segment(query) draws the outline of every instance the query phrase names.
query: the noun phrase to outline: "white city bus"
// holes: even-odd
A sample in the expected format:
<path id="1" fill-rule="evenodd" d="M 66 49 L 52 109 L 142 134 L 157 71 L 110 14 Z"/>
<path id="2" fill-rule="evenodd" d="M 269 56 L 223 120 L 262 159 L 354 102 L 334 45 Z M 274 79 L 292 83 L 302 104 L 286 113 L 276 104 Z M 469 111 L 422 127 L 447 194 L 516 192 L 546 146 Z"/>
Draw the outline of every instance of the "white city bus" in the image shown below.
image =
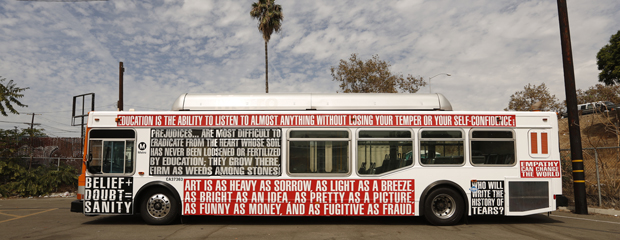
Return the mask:
<path id="1" fill-rule="evenodd" d="M 185 94 L 177 99 L 171 111 L 97 111 L 89 113 L 83 170 L 79 183 L 78 199 L 72 203 L 72 211 L 93 215 L 116 214 L 140 214 L 148 224 L 169 224 L 182 215 L 297 216 L 424 216 L 432 225 L 455 225 L 465 216 L 490 215 L 521 216 L 556 210 L 556 197 L 561 194 L 561 175 L 556 112 L 491 112 L 453 111 L 449 102 L 440 94 L 251 94 L 241 95 Z"/>

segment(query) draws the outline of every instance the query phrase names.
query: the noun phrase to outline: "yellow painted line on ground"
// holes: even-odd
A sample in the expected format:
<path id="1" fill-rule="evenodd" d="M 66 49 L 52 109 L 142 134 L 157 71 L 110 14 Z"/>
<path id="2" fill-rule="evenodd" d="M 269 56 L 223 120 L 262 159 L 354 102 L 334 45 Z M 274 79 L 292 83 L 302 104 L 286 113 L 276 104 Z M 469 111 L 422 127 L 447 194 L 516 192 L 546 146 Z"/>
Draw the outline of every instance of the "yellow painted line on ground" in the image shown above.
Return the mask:
<path id="1" fill-rule="evenodd" d="M 27 217 L 43 213 L 51 211 L 58 209 L 59 208 L 54 208 L 52 209 L 48 209 L 43 211 L 30 214 L 22 216 L 17 216 L 14 218 L 6 220 L 0 221 L 0 223 L 2 223 L 10 221 Z M 7 215 L 9 214 L 4 214 Z"/>
<path id="2" fill-rule="evenodd" d="M 4 213 L 1 211 L 0 210 L 0 214 L 3 215 L 14 217 L 21 217 L 18 215 L 11 214 L 5 213 Z"/>

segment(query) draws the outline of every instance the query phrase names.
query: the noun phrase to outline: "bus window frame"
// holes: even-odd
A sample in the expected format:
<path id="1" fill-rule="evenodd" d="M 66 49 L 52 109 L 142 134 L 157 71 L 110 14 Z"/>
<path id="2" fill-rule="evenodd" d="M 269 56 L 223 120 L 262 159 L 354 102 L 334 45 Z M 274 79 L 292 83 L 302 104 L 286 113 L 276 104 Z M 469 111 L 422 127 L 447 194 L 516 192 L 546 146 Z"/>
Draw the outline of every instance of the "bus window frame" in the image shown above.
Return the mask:
<path id="1" fill-rule="evenodd" d="M 418 148 L 417 155 L 420 166 L 427 167 L 461 167 L 465 165 L 468 161 L 465 159 L 468 154 L 467 139 L 467 134 L 464 128 L 420 128 L 418 132 L 418 140 L 417 138 Z M 462 141 L 463 161 L 459 164 L 423 164 L 421 155 L 422 153 L 422 141 Z M 457 131 L 461 132 L 461 138 L 422 138 L 422 134 L 426 131 Z"/>
<path id="2" fill-rule="evenodd" d="M 286 172 L 287 176 L 292 177 L 315 177 L 319 176 L 324 177 L 348 177 L 352 175 L 352 165 L 351 161 L 352 157 L 352 133 L 351 129 L 347 128 L 291 128 L 287 130 L 285 135 L 286 139 Z M 345 173 L 291 173 L 290 170 L 291 159 L 290 157 L 291 151 L 290 142 L 293 141 L 301 142 L 314 141 L 342 141 L 346 138 L 290 138 L 291 131 L 347 131 L 349 136 L 345 139 L 348 143 L 347 154 L 347 158 L 346 162 L 348 166 L 348 171 Z"/>
<path id="3" fill-rule="evenodd" d="M 132 172 L 114 173 L 106 173 L 102 171 L 97 173 L 94 173 L 89 170 L 88 164 L 85 172 L 92 176 L 132 176 L 136 173 L 137 157 L 137 150 L 138 145 L 137 140 L 137 134 L 135 129 L 115 128 L 95 128 L 89 130 L 87 134 L 88 138 L 88 147 L 86 152 L 87 156 L 87 162 L 90 162 L 90 151 L 92 146 L 91 141 L 102 141 L 100 146 L 104 147 L 104 142 L 124 141 L 124 146 L 123 150 L 125 151 L 127 146 L 127 141 L 133 141 L 134 143 L 132 155 Z M 134 138 L 113 138 L 101 137 L 91 138 L 90 135 L 93 130 L 99 131 L 101 130 L 105 131 L 109 131 L 130 130 L 134 132 Z M 125 154 L 122 155 L 125 156 L 123 160 L 123 172 L 126 168 L 127 161 Z M 102 157 L 101 164 L 101 168 L 103 168 L 103 155 Z"/>
<path id="4" fill-rule="evenodd" d="M 469 161 L 472 166 L 477 167 L 514 167 L 517 163 L 518 156 L 516 132 L 512 129 L 508 128 L 471 128 L 468 133 L 469 153 Z M 473 138 L 473 131 L 496 131 L 500 132 L 503 131 L 507 131 L 512 132 L 512 140 L 514 148 L 513 147 L 514 153 L 514 160 L 512 164 L 474 164 L 473 161 L 472 141 L 503 141 L 509 138 Z"/>
<path id="5" fill-rule="evenodd" d="M 354 165 L 354 169 L 357 176 L 362 177 L 373 177 L 382 176 L 400 171 L 411 168 L 415 166 L 416 158 L 416 133 L 410 128 L 357 128 L 355 132 L 355 146 L 352 147 L 355 149 L 355 158 L 353 161 Z M 411 141 L 412 163 L 409 165 L 378 174 L 360 174 L 358 169 L 357 162 L 359 156 L 358 147 L 358 141 Z M 410 138 L 372 138 L 360 137 L 359 135 L 361 131 L 408 131 L 412 134 Z"/>

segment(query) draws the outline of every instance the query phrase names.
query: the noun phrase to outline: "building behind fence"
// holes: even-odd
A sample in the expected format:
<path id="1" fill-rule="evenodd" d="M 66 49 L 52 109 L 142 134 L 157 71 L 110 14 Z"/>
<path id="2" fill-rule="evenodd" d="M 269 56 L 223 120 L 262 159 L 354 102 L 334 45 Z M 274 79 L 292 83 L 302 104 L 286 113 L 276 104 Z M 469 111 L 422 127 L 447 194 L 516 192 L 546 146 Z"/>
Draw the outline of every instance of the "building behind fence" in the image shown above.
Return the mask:
<path id="1" fill-rule="evenodd" d="M 20 140 L 20 147 L 18 152 L 19 156 L 23 156 L 22 158 L 24 162 L 29 162 L 31 159 L 30 154 L 31 150 L 33 151 L 32 162 L 32 166 L 44 166 L 57 167 L 65 165 L 72 166 L 77 169 L 81 169 L 81 165 L 83 146 L 82 138 L 65 138 L 41 137 L 29 138 L 27 137 Z"/>
<path id="2" fill-rule="evenodd" d="M 586 195 L 589 206 L 597 206 L 605 208 L 611 208 L 620 209 L 620 147 L 601 147 L 597 148 L 583 148 L 583 158 L 586 188 Z M 574 205 L 573 177 L 572 174 L 572 163 L 569 149 L 562 149 L 560 152 L 562 160 L 563 194 L 568 197 L 570 202 Z"/>

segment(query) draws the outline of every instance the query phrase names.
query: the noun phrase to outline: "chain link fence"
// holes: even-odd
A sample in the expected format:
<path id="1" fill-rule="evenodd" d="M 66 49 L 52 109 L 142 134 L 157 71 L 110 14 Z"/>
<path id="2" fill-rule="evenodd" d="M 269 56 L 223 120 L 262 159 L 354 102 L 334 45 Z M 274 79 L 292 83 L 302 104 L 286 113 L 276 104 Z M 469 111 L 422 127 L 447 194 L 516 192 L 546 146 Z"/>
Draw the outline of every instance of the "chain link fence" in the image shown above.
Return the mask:
<path id="1" fill-rule="evenodd" d="M 32 158 L 32 167 L 45 166 L 51 168 L 56 168 L 57 171 L 61 166 L 70 166 L 78 170 L 78 171 L 82 169 L 82 158 L 65 158 L 55 157 L 57 158 L 49 157 L 35 157 L 37 158 Z M 22 157 L 21 160 L 24 164 L 28 163 L 31 159 L 30 157 Z"/>
<path id="2" fill-rule="evenodd" d="M 620 147 L 601 147 L 597 148 L 583 148 L 583 158 L 586 189 L 586 195 L 588 206 L 595 206 L 605 208 L 609 208 L 620 209 Z M 569 204 L 574 205 L 574 196 L 571 153 L 569 149 L 560 149 L 562 168 L 563 195 L 569 199 Z"/>
<path id="3" fill-rule="evenodd" d="M 20 146 L 17 153 L 24 165 L 29 165 L 33 167 L 44 166 L 57 169 L 61 166 L 71 166 L 78 170 L 81 169 L 83 143 L 81 138 L 67 138 L 41 137 L 29 138 L 27 137 L 20 140 Z"/>

